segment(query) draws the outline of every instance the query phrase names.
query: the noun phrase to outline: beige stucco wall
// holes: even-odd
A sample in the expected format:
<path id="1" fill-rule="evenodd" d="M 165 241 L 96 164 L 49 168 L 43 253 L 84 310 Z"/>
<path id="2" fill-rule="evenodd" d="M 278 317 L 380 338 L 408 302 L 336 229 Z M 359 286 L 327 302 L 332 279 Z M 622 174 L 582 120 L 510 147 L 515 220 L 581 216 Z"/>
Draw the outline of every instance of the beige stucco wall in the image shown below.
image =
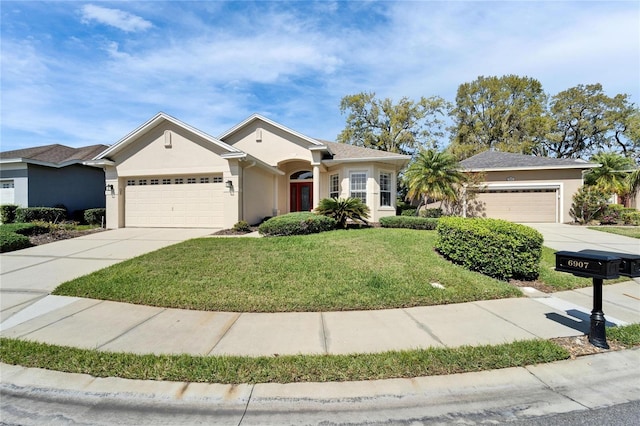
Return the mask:
<path id="1" fill-rule="evenodd" d="M 276 166 L 283 161 L 296 160 L 312 161 L 312 155 L 308 148 L 312 144 L 306 141 L 269 124 L 259 121 L 254 121 L 230 136 L 223 141 L 273 166 Z M 260 129 L 260 141 L 257 137 L 256 129 Z"/>
<path id="2" fill-rule="evenodd" d="M 273 216 L 275 182 L 276 176 L 262 169 L 254 166 L 244 167 L 242 176 L 243 180 L 242 192 L 242 197 L 243 219 L 252 225 L 261 222 L 264 218 Z"/>
<path id="3" fill-rule="evenodd" d="M 559 186 L 559 206 L 561 223 L 572 222 L 569 212 L 572 202 L 572 198 L 575 193 L 582 184 L 582 171 L 579 169 L 559 169 L 557 170 L 538 170 L 516 171 L 497 171 L 485 173 L 485 182 L 492 188 L 498 188 L 502 186 L 517 187 L 521 186 L 524 190 L 528 186 L 535 185 Z"/>

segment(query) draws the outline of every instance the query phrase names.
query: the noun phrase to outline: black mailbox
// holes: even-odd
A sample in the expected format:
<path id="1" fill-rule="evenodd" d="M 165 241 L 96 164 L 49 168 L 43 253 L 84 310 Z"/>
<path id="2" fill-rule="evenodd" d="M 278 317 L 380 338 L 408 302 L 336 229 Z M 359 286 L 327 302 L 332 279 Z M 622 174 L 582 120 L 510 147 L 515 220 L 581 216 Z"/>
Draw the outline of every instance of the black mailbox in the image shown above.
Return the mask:
<path id="1" fill-rule="evenodd" d="M 621 260 L 619 271 L 620 275 L 631 277 L 640 277 L 640 255 L 638 255 L 623 253 L 594 250 L 581 250 L 579 253 L 614 256 L 619 257 Z"/>
<path id="2" fill-rule="evenodd" d="M 619 277 L 620 271 L 621 258 L 617 255 L 608 254 L 584 253 L 589 250 L 585 250 L 580 252 L 560 251 L 556 252 L 556 270 L 562 272 L 568 272 L 574 275 L 582 277 L 602 279 L 614 279 Z"/>

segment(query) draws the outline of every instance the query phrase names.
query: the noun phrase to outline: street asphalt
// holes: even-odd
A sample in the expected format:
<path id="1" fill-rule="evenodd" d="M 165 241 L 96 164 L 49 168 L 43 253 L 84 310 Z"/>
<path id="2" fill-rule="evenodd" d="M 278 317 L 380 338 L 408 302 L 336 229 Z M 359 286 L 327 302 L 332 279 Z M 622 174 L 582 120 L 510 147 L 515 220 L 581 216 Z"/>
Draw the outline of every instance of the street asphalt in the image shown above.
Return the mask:
<path id="1" fill-rule="evenodd" d="M 547 294 L 524 287 L 526 297 L 426 307 L 372 311 L 305 313 L 244 313 L 191 311 L 49 295 L 55 287 L 65 281 L 186 239 L 211 235 L 212 229 L 154 229 L 124 228 L 57 242 L 0 255 L 0 335 L 54 344 L 120 352 L 168 354 L 272 356 L 276 354 L 332 354 L 365 353 L 418 348 L 494 344 L 526 339 L 574 336 L 587 333 L 592 305 L 591 288 Z M 229 421 L 238 425 L 236 415 L 242 411 L 242 424 L 252 424 L 247 407 L 269 416 L 252 423 L 289 423 L 296 419 L 316 423 L 320 421 L 339 422 L 341 412 L 353 413 L 382 404 L 397 413 L 417 415 L 418 407 L 431 407 L 432 411 L 453 416 L 466 409 L 483 411 L 514 406 L 520 417 L 602 407 L 640 399 L 640 350 L 612 352 L 551 364 L 460 375 L 365 382 L 242 385 L 228 386 L 95 378 L 0 364 L 1 388 L 4 393 L 38 389 L 42 392 L 62 391 L 90 395 L 131 396 L 179 404 L 192 398 L 213 404 L 229 415 Z M 591 249 L 640 254 L 639 240 L 568 225 L 550 224 L 529 224 L 544 234 L 546 246 L 559 250 Z M 640 279 L 604 287 L 603 306 L 608 326 L 640 323 Z M 463 410 L 455 400 L 469 402 Z M 605 376 L 616 380 L 596 380 Z M 334 413 L 323 417 L 317 413 Z"/>

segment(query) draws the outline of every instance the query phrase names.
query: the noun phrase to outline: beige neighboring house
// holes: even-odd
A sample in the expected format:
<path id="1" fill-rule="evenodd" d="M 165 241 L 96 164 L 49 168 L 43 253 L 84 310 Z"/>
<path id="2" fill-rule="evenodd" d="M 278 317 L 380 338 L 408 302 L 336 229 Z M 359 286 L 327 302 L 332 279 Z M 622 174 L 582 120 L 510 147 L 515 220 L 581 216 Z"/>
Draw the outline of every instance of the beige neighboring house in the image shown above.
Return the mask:
<path id="1" fill-rule="evenodd" d="M 583 183 L 583 172 L 601 165 L 578 160 L 549 158 L 491 151 L 486 151 L 462 161 L 460 164 L 466 172 L 482 173 L 484 180 L 483 185 L 475 189 L 476 199 L 468 204 L 469 215 L 503 219 L 520 223 L 535 222 L 565 223 L 574 221 L 569 214 L 574 194 Z"/>
<path id="2" fill-rule="evenodd" d="M 86 164 L 104 168 L 106 179 L 107 228 L 136 227 L 196 227 L 229 228 L 242 219 L 254 225 L 265 218 L 291 212 L 313 210 L 324 197 L 359 197 L 368 205 L 371 211 L 370 220 L 374 222 L 385 216 L 395 215 L 396 185 L 397 173 L 409 162 L 409 156 L 313 139 L 259 115 L 253 115 L 216 138 L 209 135 L 164 113 L 159 113 Z"/>

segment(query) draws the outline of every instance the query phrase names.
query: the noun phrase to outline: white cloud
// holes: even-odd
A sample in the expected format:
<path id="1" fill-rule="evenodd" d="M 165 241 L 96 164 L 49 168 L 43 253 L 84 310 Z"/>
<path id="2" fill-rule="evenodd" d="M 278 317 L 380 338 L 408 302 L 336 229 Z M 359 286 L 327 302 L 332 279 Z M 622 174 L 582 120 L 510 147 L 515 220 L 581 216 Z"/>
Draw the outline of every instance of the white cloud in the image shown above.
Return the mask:
<path id="1" fill-rule="evenodd" d="M 87 4 L 81 8 L 82 22 L 86 24 L 92 21 L 96 21 L 100 23 L 114 27 L 126 32 L 134 32 L 147 30 L 153 26 L 152 23 L 140 17 L 121 10 L 102 7 L 91 4 Z"/>

